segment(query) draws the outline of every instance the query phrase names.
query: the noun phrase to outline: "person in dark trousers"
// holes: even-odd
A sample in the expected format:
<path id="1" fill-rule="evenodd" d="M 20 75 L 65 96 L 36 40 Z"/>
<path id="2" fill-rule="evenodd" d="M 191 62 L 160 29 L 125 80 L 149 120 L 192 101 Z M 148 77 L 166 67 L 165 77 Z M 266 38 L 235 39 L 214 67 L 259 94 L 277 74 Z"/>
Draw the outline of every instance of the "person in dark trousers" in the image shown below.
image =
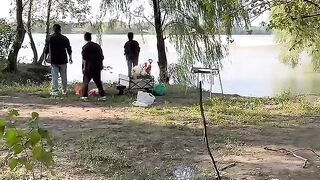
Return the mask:
<path id="1" fill-rule="evenodd" d="M 82 56 L 83 60 L 82 64 L 83 78 L 83 84 L 82 91 L 83 93 L 81 99 L 87 99 L 88 95 L 88 85 L 92 78 L 95 83 L 98 89 L 99 89 L 99 93 L 103 100 L 105 99 L 105 92 L 104 92 L 102 83 L 101 78 L 101 71 L 103 68 L 103 62 L 104 58 L 103 53 L 101 48 L 98 44 L 91 41 L 92 37 L 91 33 L 87 32 L 84 35 L 84 39 L 86 43 L 82 48 Z"/>
<path id="2" fill-rule="evenodd" d="M 138 61 L 139 57 L 140 49 L 139 43 L 137 41 L 133 40 L 134 34 L 131 32 L 128 33 L 128 38 L 129 40 L 125 43 L 124 48 L 124 54 L 126 57 L 128 69 L 128 76 L 131 77 L 131 72 L 133 67 L 137 65 L 138 65 Z"/>
<path id="3" fill-rule="evenodd" d="M 59 73 L 61 78 L 62 84 L 62 94 L 66 96 L 67 90 L 67 65 L 68 61 L 67 52 L 69 56 L 69 63 L 71 64 L 73 63 L 72 58 L 72 50 L 71 48 L 69 39 L 65 36 L 61 34 L 61 27 L 59 24 L 55 24 L 54 23 L 53 28 L 54 33 L 47 39 L 45 47 L 45 57 L 47 57 L 49 53 L 50 55 L 52 78 L 52 90 L 50 94 L 53 96 L 57 96 L 59 92 L 59 87 L 58 83 Z"/>

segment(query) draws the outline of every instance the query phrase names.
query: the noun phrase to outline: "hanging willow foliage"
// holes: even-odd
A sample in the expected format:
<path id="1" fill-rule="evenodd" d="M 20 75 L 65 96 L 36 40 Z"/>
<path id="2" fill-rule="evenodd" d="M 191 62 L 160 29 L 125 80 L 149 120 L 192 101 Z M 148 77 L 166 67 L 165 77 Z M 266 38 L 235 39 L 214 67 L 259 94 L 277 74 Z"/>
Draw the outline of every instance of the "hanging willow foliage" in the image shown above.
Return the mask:
<path id="1" fill-rule="evenodd" d="M 307 53 L 311 59 L 314 70 L 319 70 L 320 68 L 320 4 L 320 0 L 246 0 L 248 13 L 257 18 L 262 13 L 271 10 L 269 26 L 275 36 L 275 40 L 280 46 L 280 61 L 293 67 L 298 66 L 301 61 L 301 53 Z"/>
<path id="2" fill-rule="evenodd" d="M 280 60 L 285 63 L 295 67 L 301 62 L 301 53 L 306 52 L 311 58 L 311 60 L 314 70 L 320 70 L 320 0 L 314 0 L 310 1 L 306 0 L 295 0 L 297 1 L 287 2 L 272 8 L 271 15 L 270 27 L 274 30 L 275 36 L 277 43 L 281 44 L 281 49 Z"/>
<path id="3" fill-rule="evenodd" d="M 226 44 L 222 44 L 222 35 L 226 35 L 227 40 L 231 35 L 231 30 L 236 25 L 247 25 L 249 18 L 243 6 L 237 0 L 221 1 L 206 0 L 184 1 L 168 1 L 163 3 L 166 10 L 169 14 L 170 19 L 166 25 L 166 29 L 169 35 L 170 41 L 175 44 L 176 49 L 179 54 L 179 71 L 184 71 L 184 73 L 179 72 L 179 74 L 189 74 L 190 83 L 195 82 L 195 76 L 193 76 L 189 73 L 191 67 L 196 65 L 206 67 L 210 67 L 221 68 L 222 63 L 221 62 L 228 52 L 228 47 L 227 49 L 228 40 Z"/>
<path id="4" fill-rule="evenodd" d="M 102 0 L 101 3 L 107 5 L 105 10 L 112 14 L 112 11 L 122 12 L 122 16 L 131 19 L 141 22 L 143 20 L 156 27 L 155 20 L 151 10 L 156 6 L 160 8 L 161 18 L 161 30 L 163 35 L 163 39 L 169 38 L 170 42 L 174 44 L 179 55 L 178 64 L 169 66 L 169 73 L 180 83 L 190 83 L 194 82 L 194 77 L 189 70 L 196 65 L 206 67 L 221 67 L 221 61 L 228 52 L 227 44 L 222 44 L 221 36 L 226 34 L 226 38 L 230 37 L 232 28 L 237 25 L 245 25 L 246 28 L 249 23 L 249 15 L 241 1 L 237 0 L 161 0 L 155 1 L 133 0 L 125 0 L 121 1 L 111 0 Z"/>

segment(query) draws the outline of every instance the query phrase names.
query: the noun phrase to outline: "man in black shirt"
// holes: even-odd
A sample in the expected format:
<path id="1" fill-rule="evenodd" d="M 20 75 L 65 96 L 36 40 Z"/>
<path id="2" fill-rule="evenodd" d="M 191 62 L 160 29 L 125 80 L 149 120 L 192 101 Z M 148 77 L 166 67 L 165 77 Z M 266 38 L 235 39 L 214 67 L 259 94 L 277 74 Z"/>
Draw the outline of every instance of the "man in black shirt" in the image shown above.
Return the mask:
<path id="1" fill-rule="evenodd" d="M 124 48 L 124 54 L 126 57 L 128 69 L 128 76 L 131 77 L 131 72 L 133 67 L 137 65 L 138 65 L 138 61 L 140 50 L 139 43 L 133 39 L 134 34 L 131 32 L 128 33 L 128 38 L 129 40 L 125 43 Z"/>
<path id="2" fill-rule="evenodd" d="M 53 28 L 54 33 L 48 38 L 45 47 L 45 57 L 47 57 L 49 53 L 51 62 L 52 82 L 52 88 L 51 95 L 53 96 L 57 96 L 59 91 L 58 78 L 60 73 L 62 84 L 62 94 L 66 96 L 67 88 L 67 65 L 68 61 L 67 52 L 69 56 L 69 61 L 71 65 L 73 63 L 72 58 L 72 51 L 69 40 L 67 37 L 61 34 L 61 27 L 59 24 L 55 24 L 54 23 Z"/>
<path id="3" fill-rule="evenodd" d="M 104 98 L 105 100 L 105 92 L 104 92 L 102 83 L 101 78 L 101 71 L 103 68 L 103 62 L 104 58 L 103 53 L 101 48 L 98 44 L 91 41 L 92 40 L 91 33 L 87 32 L 86 32 L 84 36 L 85 41 L 87 42 L 82 48 L 82 56 L 83 60 L 82 64 L 83 78 L 83 84 L 82 91 L 83 93 L 81 98 L 83 99 L 87 99 L 88 95 L 88 85 L 92 78 L 95 83 L 98 89 L 99 89 L 99 93 L 103 100 Z"/>

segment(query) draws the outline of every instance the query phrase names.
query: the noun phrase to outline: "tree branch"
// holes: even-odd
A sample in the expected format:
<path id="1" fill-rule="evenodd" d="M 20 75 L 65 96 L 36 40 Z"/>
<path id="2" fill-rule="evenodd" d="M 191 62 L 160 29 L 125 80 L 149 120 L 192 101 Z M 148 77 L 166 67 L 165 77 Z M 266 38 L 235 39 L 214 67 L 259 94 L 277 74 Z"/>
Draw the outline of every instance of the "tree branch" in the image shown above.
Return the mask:
<path id="1" fill-rule="evenodd" d="M 165 10 L 164 15 L 162 21 L 161 26 L 163 26 L 167 17 L 168 12 L 166 11 Z"/>
<path id="2" fill-rule="evenodd" d="M 315 14 L 305 15 L 300 17 L 301 19 L 312 18 L 320 16 L 320 13 Z M 294 17 L 296 18 L 292 18 L 292 20 L 296 20 L 299 18 Z"/>
<path id="3" fill-rule="evenodd" d="M 149 20 L 150 19 L 145 16 L 146 15 L 141 15 L 135 14 L 129 10 L 128 11 L 127 9 L 125 13 L 129 13 L 129 15 L 139 18 L 143 18 L 145 20 L 154 27 L 155 27 L 154 23 L 153 22 Z"/>
<path id="4" fill-rule="evenodd" d="M 28 3 L 29 5 L 29 1 L 31 0 L 27 0 L 23 5 L 23 10 Z"/>
<path id="5" fill-rule="evenodd" d="M 320 4 L 318 4 L 309 0 L 302 0 L 305 2 L 311 4 L 315 6 L 319 9 L 320 9 Z"/>
<path id="6" fill-rule="evenodd" d="M 203 122 L 204 130 L 204 136 L 206 144 L 207 149 L 210 157 L 214 166 L 214 168 L 217 174 L 218 178 L 218 180 L 221 180 L 221 177 L 218 169 L 216 165 L 216 163 L 212 154 L 210 148 L 208 140 L 207 131 L 207 123 L 205 117 L 203 105 L 202 94 L 202 83 L 200 80 L 200 89 L 199 87 L 200 93 L 200 109 Z"/>

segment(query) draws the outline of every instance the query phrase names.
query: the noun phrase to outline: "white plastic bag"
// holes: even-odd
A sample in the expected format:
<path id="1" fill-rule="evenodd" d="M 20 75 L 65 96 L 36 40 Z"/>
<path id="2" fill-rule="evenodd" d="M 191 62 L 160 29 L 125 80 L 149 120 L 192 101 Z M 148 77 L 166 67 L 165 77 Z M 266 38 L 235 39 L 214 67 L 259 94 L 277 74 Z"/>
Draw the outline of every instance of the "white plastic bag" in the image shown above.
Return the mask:
<path id="1" fill-rule="evenodd" d="M 132 104 L 135 106 L 142 107 L 148 107 L 148 105 L 147 104 L 136 101 L 135 100 Z"/>
<path id="2" fill-rule="evenodd" d="M 155 100 L 155 96 L 150 93 L 142 92 L 144 91 L 138 91 L 137 98 L 137 99 L 134 103 L 133 101 L 133 105 L 142 107 L 146 107 L 153 104 Z"/>

